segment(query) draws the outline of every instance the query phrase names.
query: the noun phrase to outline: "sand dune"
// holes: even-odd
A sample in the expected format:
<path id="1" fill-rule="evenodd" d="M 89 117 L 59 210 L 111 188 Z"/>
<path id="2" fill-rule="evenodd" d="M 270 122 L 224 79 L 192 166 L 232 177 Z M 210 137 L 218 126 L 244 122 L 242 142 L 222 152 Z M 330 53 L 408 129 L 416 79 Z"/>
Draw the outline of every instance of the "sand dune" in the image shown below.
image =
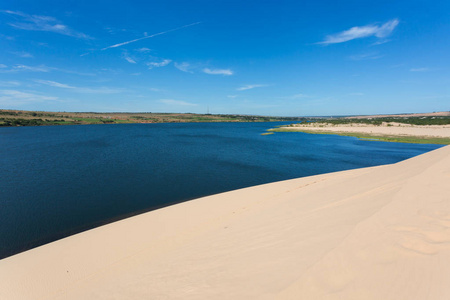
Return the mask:
<path id="1" fill-rule="evenodd" d="M 444 138 L 450 138 L 450 125 L 430 125 L 422 126 L 405 124 L 395 123 L 390 123 L 391 127 L 386 125 L 380 126 L 361 124 L 337 124 L 337 125 L 318 123 L 304 125 L 302 124 L 295 124 L 295 126 L 289 127 L 280 127 L 281 129 L 286 130 L 298 131 L 319 132 L 353 133 L 357 133 L 377 136 L 407 136 L 431 138 L 433 137 Z"/>
<path id="2" fill-rule="evenodd" d="M 104 226 L 4 259 L 0 261 L 0 299 L 396 299 L 450 299 L 450 145 L 420 156 L 396 164 L 341 172 L 291 180 L 244 189 L 198 199 L 147 213 Z"/>

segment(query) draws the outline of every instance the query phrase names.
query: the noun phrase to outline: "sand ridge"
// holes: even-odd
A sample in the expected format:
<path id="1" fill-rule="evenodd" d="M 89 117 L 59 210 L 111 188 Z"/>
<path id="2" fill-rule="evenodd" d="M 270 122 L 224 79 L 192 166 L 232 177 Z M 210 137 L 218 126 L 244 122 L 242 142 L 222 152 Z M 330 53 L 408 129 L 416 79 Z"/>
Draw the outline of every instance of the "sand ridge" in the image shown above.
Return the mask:
<path id="1" fill-rule="evenodd" d="M 273 183 L 202 198 L 143 214 L 78 234 L 5 259 L 0 260 L 0 299 L 288 299 L 450 299 L 450 264 L 450 145 L 396 164 L 339 172 Z"/>
<path id="2" fill-rule="evenodd" d="M 379 126 L 364 124 L 335 124 L 323 123 L 297 124 L 290 126 L 280 127 L 280 129 L 292 131 L 300 131 L 305 130 L 309 132 L 325 132 L 348 133 L 355 133 L 384 136 L 401 136 L 424 137 L 429 138 L 433 137 L 446 138 L 450 138 L 450 125 L 422 125 L 424 126 L 397 123 L 391 122 L 393 123 L 385 123 Z"/>

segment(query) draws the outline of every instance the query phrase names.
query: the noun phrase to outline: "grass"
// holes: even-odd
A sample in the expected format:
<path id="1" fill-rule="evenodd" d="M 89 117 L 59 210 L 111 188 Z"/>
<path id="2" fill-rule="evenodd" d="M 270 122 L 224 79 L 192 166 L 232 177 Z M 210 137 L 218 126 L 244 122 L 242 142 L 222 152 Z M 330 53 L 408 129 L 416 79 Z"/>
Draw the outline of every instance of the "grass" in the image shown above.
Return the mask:
<path id="1" fill-rule="evenodd" d="M 416 117 L 409 117 L 376 117 L 378 118 L 370 117 L 357 119 L 353 118 L 338 118 L 317 120 L 314 122 L 319 123 L 326 123 L 335 125 L 348 124 L 365 124 L 378 126 L 390 122 L 406 124 L 415 125 L 450 125 L 450 116 L 438 116 Z M 387 126 L 393 126 L 392 124 Z"/>
<path id="2" fill-rule="evenodd" d="M 422 144 L 433 144 L 450 145 L 450 138 L 425 137 L 421 136 L 402 136 L 380 135 L 372 135 L 365 133 L 351 133 L 343 132 L 321 131 L 320 132 L 311 130 L 297 129 L 293 130 L 280 128 L 274 128 L 267 131 L 274 132 L 301 132 L 311 134 L 326 134 L 331 135 L 350 136 L 358 138 L 362 140 L 371 140 L 387 142 L 411 143 Z"/>
<path id="3" fill-rule="evenodd" d="M 78 112 L 52 112 L 34 111 L 4 110 L 0 110 L 0 126 L 31 126 L 54 125 L 94 124 L 112 124 L 135 123 L 167 123 L 190 122 L 262 122 L 285 121 L 301 121 L 306 119 L 301 117 L 276 117 L 243 115 L 230 115 L 208 114 L 176 113 L 100 113 L 88 112 L 84 113 Z"/>

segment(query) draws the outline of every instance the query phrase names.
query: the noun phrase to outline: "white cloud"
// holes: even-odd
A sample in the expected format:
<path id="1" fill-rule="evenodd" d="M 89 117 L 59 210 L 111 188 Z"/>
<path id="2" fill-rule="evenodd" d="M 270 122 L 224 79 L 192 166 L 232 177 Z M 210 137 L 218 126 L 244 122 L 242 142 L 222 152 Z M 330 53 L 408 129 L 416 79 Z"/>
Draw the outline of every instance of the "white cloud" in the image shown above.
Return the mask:
<path id="1" fill-rule="evenodd" d="M 48 72 L 51 70 L 50 68 L 43 65 L 41 66 L 34 66 L 20 65 L 16 65 L 13 69 L 13 70 L 22 71 L 22 70 L 24 71 L 41 72 Z"/>
<path id="2" fill-rule="evenodd" d="M 152 69 L 156 67 L 162 67 L 166 66 L 171 63 L 172 60 L 168 59 L 164 59 L 163 61 L 159 62 L 152 62 L 146 63 L 149 69 Z"/>
<path id="3" fill-rule="evenodd" d="M 44 65 L 38 66 L 17 65 L 16 65 L 11 68 L 7 70 L 0 70 L 1 73 L 11 73 L 23 71 L 38 72 L 50 72 L 51 70 L 52 69 Z"/>
<path id="4" fill-rule="evenodd" d="M 92 88 L 88 87 L 78 87 L 65 84 L 53 81 L 45 80 L 34 80 L 35 82 L 53 87 L 73 90 L 71 91 L 80 93 L 97 94 L 114 94 L 123 92 L 123 90 L 121 89 L 116 89 L 105 87 Z"/>
<path id="5" fill-rule="evenodd" d="M 358 27 L 357 26 L 336 34 L 326 36 L 325 40 L 317 44 L 330 44 L 341 43 L 356 39 L 369 37 L 374 36 L 378 38 L 385 38 L 390 35 L 399 23 L 399 19 L 393 19 L 381 25 L 369 25 Z"/>
<path id="6" fill-rule="evenodd" d="M 2 12 L 16 17 L 19 20 L 8 25 L 18 29 L 34 31 L 44 31 L 57 33 L 78 38 L 87 39 L 92 39 L 88 35 L 74 30 L 63 24 L 55 18 L 49 16 L 31 15 L 16 11 L 3 10 Z"/>
<path id="7" fill-rule="evenodd" d="M 174 66 L 178 69 L 184 72 L 192 73 L 193 72 L 189 70 L 191 66 L 190 64 L 186 62 L 181 62 L 183 63 L 174 63 Z"/>
<path id="8" fill-rule="evenodd" d="M 65 73 L 74 74 L 82 76 L 94 76 L 97 74 L 91 73 L 87 73 L 70 70 L 51 67 L 43 65 L 37 66 L 33 66 L 23 65 L 19 64 L 9 68 L 9 69 L 4 65 L 0 65 L 0 73 L 6 73 L 27 72 L 42 72 L 47 73 L 53 71 L 61 72 Z"/>
<path id="9" fill-rule="evenodd" d="M 299 93 L 297 94 L 296 94 L 288 96 L 284 96 L 276 97 L 282 99 L 287 99 L 291 100 L 307 98 L 311 98 L 311 96 L 305 94 Z"/>
<path id="10" fill-rule="evenodd" d="M 309 96 L 304 94 L 298 93 L 300 94 L 296 94 L 291 97 L 293 99 L 304 98 L 308 98 Z"/>
<path id="11" fill-rule="evenodd" d="M 149 36 L 145 33 L 145 36 L 141 38 L 135 39 L 128 41 L 116 44 L 106 47 L 100 50 L 107 50 L 107 49 L 119 47 L 132 43 L 142 40 L 165 34 L 171 32 L 182 29 L 188 27 L 196 25 L 201 23 L 202 22 L 197 22 L 195 23 L 194 23 L 186 25 L 169 30 L 157 33 Z"/>
<path id="12" fill-rule="evenodd" d="M 135 50 L 135 51 L 140 52 L 145 52 L 143 53 L 147 52 L 150 52 L 151 50 L 151 49 L 144 47 L 136 49 Z"/>
<path id="13" fill-rule="evenodd" d="M 252 85 L 247 85 L 237 88 L 237 91 L 242 91 L 256 88 L 260 87 L 264 87 L 268 85 L 260 84 L 254 84 Z"/>
<path id="14" fill-rule="evenodd" d="M 16 81 L 0 81 L 0 86 L 7 87 L 20 86 L 21 84 L 20 82 Z"/>
<path id="15" fill-rule="evenodd" d="M 391 41 L 391 39 L 381 39 L 377 41 L 372 44 L 372 46 L 381 45 L 387 43 Z"/>
<path id="16" fill-rule="evenodd" d="M 40 95 L 35 93 L 16 91 L 18 90 L 0 90 L 0 104 L 5 105 L 17 105 L 24 104 L 32 102 L 37 102 L 54 101 L 59 99 L 56 97 Z"/>
<path id="17" fill-rule="evenodd" d="M 229 69 L 216 69 L 204 68 L 203 71 L 204 73 L 214 75 L 225 75 L 230 76 L 228 75 L 233 75 L 233 71 Z"/>
<path id="18" fill-rule="evenodd" d="M 1 64 L 0 63 L 0 68 L 7 68 L 7 65 Z"/>
<path id="19" fill-rule="evenodd" d="M 70 89 L 74 89 L 75 87 L 53 81 L 45 80 L 34 80 L 35 82 L 46 85 L 54 87 Z"/>
<path id="20" fill-rule="evenodd" d="M 197 104 L 187 102 L 183 101 L 176 100 L 170 99 L 162 99 L 158 101 L 160 102 L 168 105 L 183 106 L 197 106 Z"/>
<path id="21" fill-rule="evenodd" d="M 365 53 L 353 55 L 349 57 L 352 60 L 358 61 L 361 60 L 371 60 L 378 59 L 384 56 L 376 52 L 371 52 L 369 53 Z"/>
<path id="22" fill-rule="evenodd" d="M 23 58 L 32 58 L 35 57 L 31 54 L 27 52 L 11 52 L 15 55 Z"/>
<path id="23" fill-rule="evenodd" d="M 127 60 L 129 63 L 136 64 L 135 58 L 134 60 L 133 58 L 129 56 L 127 52 L 124 52 L 123 56 L 125 60 Z"/>
<path id="24" fill-rule="evenodd" d="M 159 92 L 163 91 L 163 90 L 156 88 L 148 88 L 148 90 L 155 92 Z"/>
<path id="25" fill-rule="evenodd" d="M 237 95 L 229 95 L 226 97 L 234 99 L 235 97 L 236 99 Z"/>
<path id="26" fill-rule="evenodd" d="M 116 89 L 107 87 L 91 88 L 82 87 L 78 87 L 74 89 L 75 92 L 93 94 L 115 94 L 124 92 L 124 90 L 122 89 Z"/>
<path id="27" fill-rule="evenodd" d="M 136 60 L 135 62 L 131 57 L 126 56 L 124 57 L 125 59 L 126 60 L 130 63 L 136 64 Z"/>
<path id="28" fill-rule="evenodd" d="M 425 67 L 421 67 L 423 68 L 411 68 L 410 71 L 413 72 L 423 72 L 430 71 L 430 69 Z"/>

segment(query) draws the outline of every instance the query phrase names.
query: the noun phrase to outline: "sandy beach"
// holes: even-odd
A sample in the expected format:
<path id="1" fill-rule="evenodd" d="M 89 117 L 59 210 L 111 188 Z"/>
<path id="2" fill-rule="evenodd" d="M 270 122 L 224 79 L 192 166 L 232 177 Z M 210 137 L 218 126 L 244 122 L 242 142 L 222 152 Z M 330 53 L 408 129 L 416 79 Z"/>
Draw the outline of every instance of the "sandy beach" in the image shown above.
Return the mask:
<path id="1" fill-rule="evenodd" d="M 142 214 L 94 229 L 0 260 L 0 299 L 393 299 L 450 299 L 450 145 L 395 164 L 308 177 L 258 186 L 202 198 Z"/>
<path id="2" fill-rule="evenodd" d="M 405 136 L 431 138 L 433 137 L 442 138 L 450 138 L 450 125 L 429 125 L 423 126 L 395 123 L 385 123 L 379 126 L 363 124 L 336 124 L 338 125 L 319 123 L 312 123 L 308 124 L 296 124 L 293 126 L 287 126 L 281 127 L 279 129 L 296 131 L 342 133 L 355 133 L 366 134 L 376 136 Z"/>

